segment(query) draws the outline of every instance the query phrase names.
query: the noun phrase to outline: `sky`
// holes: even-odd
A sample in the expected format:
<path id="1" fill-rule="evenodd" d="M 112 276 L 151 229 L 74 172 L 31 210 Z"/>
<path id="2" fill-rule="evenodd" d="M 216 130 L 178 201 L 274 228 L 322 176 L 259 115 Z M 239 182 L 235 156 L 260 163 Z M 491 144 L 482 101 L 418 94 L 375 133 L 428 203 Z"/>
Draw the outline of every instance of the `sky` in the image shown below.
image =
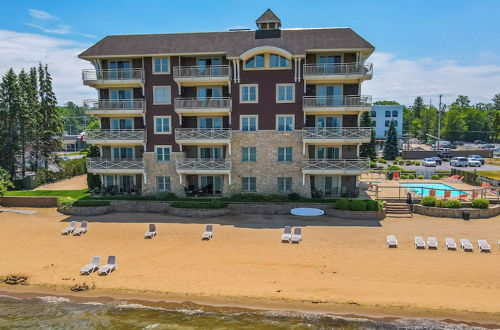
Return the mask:
<path id="1" fill-rule="evenodd" d="M 115 1 L 12 1 L 0 0 L 0 75 L 11 67 L 17 71 L 31 67 L 40 62 L 48 64 L 54 80 L 54 88 L 60 104 L 70 101 L 80 104 L 83 99 L 97 98 L 96 90 L 82 85 L 81 70 L 92 67 L 88 62 L 78 59 L 78 54 L 107 35 L 216 31 L 226 31 L 231 28 L 255 28 L 255 21 L 269 6 L 281 19 L 283 28 L 318 27 L 350 27 L 376 47 L 376 51 L 368 60 L 374 64 L 374 78 L 362 85 L 362 95 L 372 95 L 374 100 L 394 100 L 409 106 L 418 95 L 437 105 L 439 94 L 444 94 L 443 102 L 450 103 L 460 94 L 468 95 L 473 102 L 490 102 L 493 95 L 500 92 L 500 0 L 359 0 L 355 2 L 342 0 L 312 0 L 302 1 L 282 0 L 268 1 L 254 0 L 250 2 L 236 1 L 165 1 L 129 0 Z"/>

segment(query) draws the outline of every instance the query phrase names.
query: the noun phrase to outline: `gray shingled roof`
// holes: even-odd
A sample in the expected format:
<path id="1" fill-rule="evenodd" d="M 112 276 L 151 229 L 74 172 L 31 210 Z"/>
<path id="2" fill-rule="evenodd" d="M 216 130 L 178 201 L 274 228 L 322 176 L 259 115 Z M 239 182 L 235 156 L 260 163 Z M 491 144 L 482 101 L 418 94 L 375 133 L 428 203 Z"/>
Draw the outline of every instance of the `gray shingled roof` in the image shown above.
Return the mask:
<path id="1" fill-rule="evenodd" d="M 256 21 L 256 23 L 279 22 L 280 24 L 281 22 L 281 21 L 271 9 L 267 9 Z"/>
<path id="2" fill-rule="evenodd" d="M 185 54 L 208 53 L 225 53 L 227 57 L 237 57 L 249 49 L 260 46 L 273 46 L 285 49 L 294 55 L 306 55 L 306 50 L 317 49 L 364 49 L 371 53 L 375 48 L 350 28 L 319 28 L 315 29 L 282 29 L 280 38 L 255 39 L 255 31 L 239 31 L 194 33 L 158 34 L 134 35 L 118 35 L 106 37 L 79 55 L 80 58 L 86 58 L 110 56 L 145 56 L 159 54 Z"/>

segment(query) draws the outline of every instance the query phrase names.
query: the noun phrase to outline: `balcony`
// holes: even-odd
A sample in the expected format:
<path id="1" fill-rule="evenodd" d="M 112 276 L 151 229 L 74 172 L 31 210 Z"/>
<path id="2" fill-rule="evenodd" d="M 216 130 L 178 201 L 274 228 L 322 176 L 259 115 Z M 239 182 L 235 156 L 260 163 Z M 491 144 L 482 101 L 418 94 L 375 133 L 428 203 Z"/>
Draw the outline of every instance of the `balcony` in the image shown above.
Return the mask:
<path id="1" fill-rule="evenodd" d="M 142 69 L 104 69 L 100 70 L 90 69 L 86 69 L 82 71 L 82 77 L 84 85 L 101 88 L 104 87 L 123 87 L 127 86 L 134 87 L 141 87 L 144 81 L 144 73 Z"/>
<path id="2" fill-rule="evenodd" d="M 217 83 L 229 84 L 231 77 L 231 69 L 229 65 L 214 65 L 212 66 L 175 66 L 173 69 L 173 77 L 175 82 L 187 84 L 192 83 L 200 83 L 207 82 L 212 84 Z"/>
<path id="3" fill-rule="evenodd" d="M 366 143 L 370 142 L 372 128 L 368 127 L 305 127 L 303 130 L 303 142 L 306 143 L 336 144 L 353 143 Z"/>
<path id="4" fill-rule="evenodd" d="M 372 78 L 373 72 L 373 63 L 339 63 L 337 64 L 304 64 L 303 69 L 303 78 L 307 81 L 319 81 L 326 82 L 330 81 L 355 80 L 368 80 Z"/>
<path id="5" fill-rule="evenodd" d="M 130 99 L 128 100 L 84 100 L 85 111 L 87 115 L 112 117 L 116 116 L 125 117 L 138 117 L 142 116 L 145 110 L 145 99 Z"/>
<path id="6" fill-rule="evenodd" d="M 316 175 L 359 175 L 369 170 L 370 162 L 369 158 L 360 158 L 358 159 L 313 159 L 303 160 L 302 165 L 302 170 L 303 174 Z"/>
<path id="7" fill-rule="evenodd" d="M 231 171 L 231 161 L 224 159 L 198 158 L 180 158 L 176 160 L 176 169 L 178 174 L 227 174 L 229 175 Z"/>
<path id="8" fill-rule="evenodd" d="M 227 97 L 221 97 L 217 98 L 178 98 L 174 99 L 174 107 L 176 112 L 181 115 L 186 114 L 197 115 L 195 114 L 202 115 L 206 114 L 215 115 L 228 115 L 231 110 L 231 98 Z"/>
<path id="9" fill-rule="evenodd" d="M 88 158 L 87 161 L 87 170 L 89 173 L 100 174 L 142 174 L 144 171 L 144 162 L 142 158 L 119 159 L 103 158 Z"/>
<path id="10" fill-rule="evenodd" d="M 303 109 L 305 113 L 312 114 L 337 113 L 357 113 L 361 111 L 371 111 L 371 96 L 303 96 Z"/>
<path id="11" fill-rule="evenodd" d="M 144 144 L 146 135 L 144 129 L 132 129 L 108 130 L 102 129 L 100 130 L 93 130 L 87 131 L 87 143 L 95 145 L 112 145 L 129 146 L 140 145 Z"/>
<path id="12" fill-rule="evenodd" d="M 231 129 L 213 129 L 191 128 L 176 128 L 175 131 L 175 139 L 178 144 L 185 145 L 212 145 L 229 144 L 231 137 L 232 133 Z"/>

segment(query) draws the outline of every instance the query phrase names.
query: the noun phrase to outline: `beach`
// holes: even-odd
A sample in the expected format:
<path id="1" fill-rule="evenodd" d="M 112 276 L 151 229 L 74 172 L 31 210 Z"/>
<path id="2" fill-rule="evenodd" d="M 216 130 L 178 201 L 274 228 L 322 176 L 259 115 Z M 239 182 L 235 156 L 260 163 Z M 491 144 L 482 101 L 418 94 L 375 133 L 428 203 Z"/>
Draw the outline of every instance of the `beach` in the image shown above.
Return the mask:
<path id="1" fill-rule="evenodd" d="M 29 276 L 29 286 L 10 286 L 0 283 L 0 291 L 19 293 L 38 292 L 57 295 L 73 295 L 79 297 L 109 297 L 155 301 L 189 301 L 209 305 L 238 306 L 252 308 L 313 311 L 385 317 L 389 316 L 417 318 L 451 319 L 500 326 L 500 280 L 500 252 L 496 243 L 500 238 L 500 217 L 483 220 L 464 221 L 459 219 L 434 218 L 417 215 L 411 218 L 388 217 L 384 220 L 345 220 L 325 217 L 309 218 L 286 216 L 229 216 L 207 219 L 180 218 L 161 214 L 131 214 L 119 213 L 84 218 L 89 221 L 89 232 L 81 237 L 60 235 L 60 230 L 79 217 L 67 217 L 48 207 L 31 215 L 0 212 L 0 276 L 17 273 Z M 108 276 L 79 276 L 79 270 L 95 255 L 102 256 L 104 262 L 108 255 L 117 255 L 118 269 Z M 477 239 L 486 239 L 492 245 L 492 253 L 449 251 L 444 249 L 444 237 L 467 238 L 476 245 Z M 284 225 L 303 226 L 303 241 L 299 244 L 282 244 L 279 239 Z M 416 250 L 413 246 L 414 236 L 437 236 L 439 243 L 438 250 Z M 149 222 L 157 224 L 159 235 L 150 241 L 142 237 Z M 214 223 L 214 239 L 201 242 L 201 234 L 206 223 Z M 397 236 L 400 248 L 388 250 L 384 241 L 389 233 Z M 96 288 L 87 292 L 71 293 L 70 287 L 84 282 Z"/>

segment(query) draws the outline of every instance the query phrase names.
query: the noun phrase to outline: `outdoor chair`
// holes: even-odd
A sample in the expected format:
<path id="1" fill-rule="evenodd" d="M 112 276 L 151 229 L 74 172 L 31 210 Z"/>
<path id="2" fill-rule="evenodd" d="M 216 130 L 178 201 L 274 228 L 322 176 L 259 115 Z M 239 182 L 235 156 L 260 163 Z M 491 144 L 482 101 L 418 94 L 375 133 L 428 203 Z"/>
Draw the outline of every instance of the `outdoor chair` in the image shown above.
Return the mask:
<path id="1" fill-rule="evenodd" d="M 284 243 L 289 243 L 291 240 L 291 226 L 285 226 L 284 229 L 284 231 L 281 237 L 281 241 Z"/>
<path id="2" fill-rule="evenodd" d="M 113 271 L 117 269 L 116 261 L 116 257 L 114 256 L 109 256 L 108 259 L 107 264 L 104 265 L 99 268 L 98 274 L 101 275 L 107 275 L 111 273 Z"/>
<path id="3" fill-rule="evenodd" d="M 456 250 L 457 246 L 455 240 L 451 238 L 447 238 L 445 239 L 446 243 L 445 244 L 447 249 L 450 250 Z"/>
<path id="4" fill-rule="evenodd" d="M 101 257 L 99 256 L 94 256 L 89 264 L 80 269 L 80 273 L 83 275 L 88 275 L 95 271 L 99 268 L 99 265 Z"/>
<path id="5" fill-rule="evenodd" d="M 487 241 L 485 240 L 478 240 L 478 247 L 481 253 L 482 252 L 491 252 L 491 248 Z"/>
<path id="6" fill-rule="evenodd" d="M 155 224 L 149 224 L 149 229 L 144 235 L 144 237 L 145 239 L 152 238 L 157 235 L 156 227 Z"/>
<path id="7" fill-rule="evenodd" d="M 425 242 L 421 236 L 416 236 L 415 239 L 414 244 L 416 249 L 425 249 Z"/>
<path id="8" fill-rule="evenodd" d="M 301 228 L 300 227 L 296 227 L 295 229 L 294 227 L 294 232 L 291 238 L 291 243 L 300 243 L 302 239 L 301 230 Z"/>
<path id="9" fill-rule="evenodd" d="M 463 251 L 467 252 L 473 252 L 473 246 L 469 240 L 467 239 L 460 239 L 460 246 Z"/>
<path id="10" fill-rule="evenodd" d="M 427 242 L 428 249 L 437 249 L 438 247 L 437 239 L 434 237 L 428 237 Z"/>
<path id="11" fill-rule="evenodd" d="M 87 221 L 83 221 L 81 224 L 80 228 L 75 229 L 73 233 L 74 236 L 80 236 L 88 231 L 88 223 Z"/>
<path id="12" fill-rule="evenodd" d="M 62 230 L 61 233 L 62 235 L 66 235 L 70 234 L 74 231 L 77 226 L 77 221 L 71 221 L 70 225 Z"/>
<path id="13" fill-rule="evenodd" d="M 393 235 L 388 235 L 387 238 L 387 242 L 386 240 L 387 247 L 392 248 L 392 247 L 397 248 L 398 244 L 396 237 Z"/>
<path id="14" fill-rule="evenodd" d="M 206 229 L 205 230 L 202 234 L 202 240 L 210 240 L 213 236 L 213 227 L 210 223 L 210 225 L 206 225 Z"/>

